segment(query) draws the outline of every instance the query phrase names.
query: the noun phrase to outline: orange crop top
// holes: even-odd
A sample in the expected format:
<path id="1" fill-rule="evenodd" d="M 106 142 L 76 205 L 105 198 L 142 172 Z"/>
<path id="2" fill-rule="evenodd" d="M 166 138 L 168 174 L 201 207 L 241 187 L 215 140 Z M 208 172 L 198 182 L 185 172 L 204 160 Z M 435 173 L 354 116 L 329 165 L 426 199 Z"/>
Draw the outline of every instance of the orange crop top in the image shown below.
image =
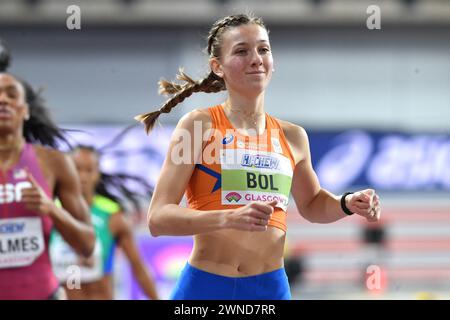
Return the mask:
<path id="1" fill-rule="evenodd" d="M 282 129 L 278 121 L 266 113 L 266 130 L 263 135 L 255 136 L 247 136 L 240 133 L 236 130 L 225 115 L 222 105 L 218 105 L 208 109 L 212 122 L 212 131 L 208 140 L 203 148 L 202 157 L 196 165 L 186 190 L 187 203 L 190 208 L 200 210 L 213 210 L 238 208 L 253 201 L 267 201 L 278 200 L 277 205 L 268 224 L 286 232 L 286 214 L 295 163 L 293 156 Z"/>

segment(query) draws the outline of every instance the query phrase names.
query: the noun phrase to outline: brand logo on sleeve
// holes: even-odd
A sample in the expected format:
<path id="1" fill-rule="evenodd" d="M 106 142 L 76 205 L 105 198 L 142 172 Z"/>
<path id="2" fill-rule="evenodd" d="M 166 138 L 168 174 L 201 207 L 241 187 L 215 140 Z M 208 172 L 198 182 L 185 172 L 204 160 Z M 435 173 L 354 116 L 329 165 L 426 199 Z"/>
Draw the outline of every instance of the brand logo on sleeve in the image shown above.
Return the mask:
<path id="1" fill-rule="evenodd" d="M 233 141 L 234 137 L 231 133 L 230 135 L 224 137 L 222 141 L 222 144 L 226 145 L 227 144 L 231 143 Z"/>

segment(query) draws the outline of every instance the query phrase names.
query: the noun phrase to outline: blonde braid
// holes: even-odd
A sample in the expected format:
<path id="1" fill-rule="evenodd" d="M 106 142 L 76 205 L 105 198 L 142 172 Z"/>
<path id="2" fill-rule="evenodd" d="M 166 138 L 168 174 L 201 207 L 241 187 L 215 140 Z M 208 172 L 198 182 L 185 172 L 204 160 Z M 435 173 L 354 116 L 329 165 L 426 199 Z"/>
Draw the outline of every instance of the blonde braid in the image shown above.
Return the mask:
<path id="1" fill-rule="evenodd" d="M 159 81 L 159 94 L 168 95 L 175 95 L 163 104 L 159 110 L 139 115 L 134 118 L 143 123 L 147 134 L 152 130 L 159 116 L 163 113 L 168 113 L 176 106 L 190 96 L 195 92 L 200 92 L 211 93 L 226 90 L 225 82 L 219 77 L 211 71 L 203 80 L 196 81 L 184 73 L 181 67 L 177 79 L 186 83 L 180 84 L 168 81 L 163 79 Z M 240 14 L 226 17 L 214 23 L 208 35 L 207 46 L 206 50 L 210 57 L 220 58 L 221 41 L 222 35 L 227 29 L 251 23 L 259 25 L 264 28 L 266 28 L 261 18 L 254 17 L 250 15 Z"/>
<path id="2" fill-rule="evenodd" d="M 195 92 L 199 92 L 212 93 L 226 90 L 225 84 L 222 79 L 212 72 L 210 72 L 208 76 L 201 80 L 196 81 L 184 73 L 183 69 L 180 69 L 176 79 L 186 82 L 183 84 L 179 84 L 165 80 L 159 81 L 160 91 L 159 89 L 160 94 L 170 95 L 174 94 L 174 96 L 164 103 L 164 104 L 159 110 L 139 115 L 134 118 L 143 123 L 147 134 L 152 130 L 159 116 L 163 113 L 170 113 L 172 109 L 194 93 Z"/>

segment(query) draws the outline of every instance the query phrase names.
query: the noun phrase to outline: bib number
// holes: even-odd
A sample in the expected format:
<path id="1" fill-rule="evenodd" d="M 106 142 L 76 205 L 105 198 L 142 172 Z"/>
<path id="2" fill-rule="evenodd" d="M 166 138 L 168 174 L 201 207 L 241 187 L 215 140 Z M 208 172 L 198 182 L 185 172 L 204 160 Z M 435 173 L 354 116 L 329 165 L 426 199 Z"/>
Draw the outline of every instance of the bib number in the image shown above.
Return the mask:
<path id="1" fill-rule="evenodd" d="M 0 219 L 0 269 L 5 268 L 13 268 L 29 266 L 45 251 L 45 244 L 43 235 L 43 231 L 41 219 L 37 217 L 33 217 L 31 218 L 18 218 Z"/>
<path id="2" fill-rule="evenodd" d="M 59 281 L 62 282 L 66 281 L 71 275 L 71 267 L 75 266 L 79 267 L 81 279 L 81 282 L 92 282 L 100 279 L 103 277 L 102 254 L 100 241 L 97 238 L 93 254 L 88 258 L 82 258 L 76 253 L 68 243 L 66 243 L 60 234 L 56 232 L 52 235 L 52 239 L 50 247 L 50 255 L 54 272 Z"/>

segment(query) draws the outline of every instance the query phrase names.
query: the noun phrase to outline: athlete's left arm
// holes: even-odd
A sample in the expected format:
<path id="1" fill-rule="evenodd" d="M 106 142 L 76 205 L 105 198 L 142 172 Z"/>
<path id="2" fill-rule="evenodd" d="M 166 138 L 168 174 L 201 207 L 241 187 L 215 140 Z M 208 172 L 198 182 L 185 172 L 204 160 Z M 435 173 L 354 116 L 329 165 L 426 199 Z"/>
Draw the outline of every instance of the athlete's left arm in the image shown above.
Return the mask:
<path id="1" fill-rule="evenodd" d="M 335 195 L 321 187 L 317 176 L 312 166 L 309 141 L 306 131 L 302 127 L 284 122 L 283 131 L 285 134 L 295 158 L 295 168 L 292 182 L 291 193 L 299 211 L 302 216 L 309 221 L 315 223 L 330 223 L 341 219 L 347 216 L 343 211 L 340 204 L 341 196 Z M 377 221 L 380 217 L 379 199 L 374 190 L 370 189 L 365 189 L 349 195 L 345 198 L 347 208 L 352 212 L 364 217 L 369 221 Z M 373 215 L 372 207 L 375 213 Z"/>
<path id="2" fill-rule="evenodd" d="M 95 233 L 92 225 L 88 206 L 82 195 L 81 186 L 75 165 L 72 160 L 67 155 L 55 150 L 46 150 L 46 163 L 51 169 L 55 176 L 55 194 L 61 202 L 63 208 L 59 208 L 55 205 L 52 205 L 48 213 L 54 222 L 55 227 L 62 236 L 66 242 L 70 244 L 79 254 L 87 257 L 92 254 L 95 244 Z"/>
<path id="3" fill-rule="evenodd" d="M 111 217 L 110 224 L 110 228 L 119 246 L 124 252 L 130 262 L 134 275 L 147 297 L 153 300 L 158 300 L 159 298 L 155 283 L 147 269 L 142 259 L 136 244 L 131 226 L 122 213 L 116 213 Z"/>

